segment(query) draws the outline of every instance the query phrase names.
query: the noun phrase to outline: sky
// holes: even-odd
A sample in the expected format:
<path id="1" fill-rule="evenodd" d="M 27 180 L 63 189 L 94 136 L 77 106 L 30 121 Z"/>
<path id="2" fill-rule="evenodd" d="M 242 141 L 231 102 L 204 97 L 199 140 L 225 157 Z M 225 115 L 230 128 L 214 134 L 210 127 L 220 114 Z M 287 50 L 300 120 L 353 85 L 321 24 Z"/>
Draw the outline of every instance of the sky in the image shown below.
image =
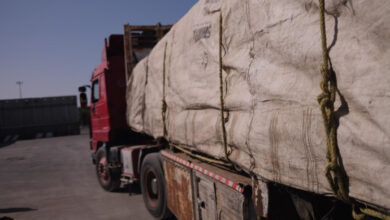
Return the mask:
<path id="1" fill-rule="evenodd" d="M 104 43 L 104 39 L 111 34 L 123 34 L 123 25 L 128 23 L 132 25 L 154 25 L 160 22 L 164 25 L 173 23 L 180 19 L 198 0 L 52 0 L 0 0 L 0 99 L 10 99 L 19 98 L 19 88 L 16 82 L 22 80 L 22 98 L 73 95 L 78 95 L 78 86 L 90 83 L 90 79 L 93 69 L 99 64 L 101 53 Z"/>

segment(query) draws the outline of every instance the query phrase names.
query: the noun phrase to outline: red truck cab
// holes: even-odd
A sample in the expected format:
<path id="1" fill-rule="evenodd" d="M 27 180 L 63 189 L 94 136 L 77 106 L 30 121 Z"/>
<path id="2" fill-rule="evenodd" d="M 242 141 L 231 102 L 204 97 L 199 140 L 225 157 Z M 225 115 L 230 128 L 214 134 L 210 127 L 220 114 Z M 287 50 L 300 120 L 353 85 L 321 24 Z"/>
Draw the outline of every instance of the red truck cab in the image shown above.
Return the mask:
<path id="1" fill-rule="evenodd" d="M 107 39 L 105 39 L 105 44 L 102 53 L 101 62 L 94 70 L 91 80 L 92 86 L 90 116 L 91 114 L 92 147 L 95 152 L 101 143 L 115 143 L 122 142 L 123 138 L 130 130 L 126 122 L 126 102 L 125 97 L 126 91 L 124 58 L 123 39 L 123 35 L 112 35 Z"/>
<path id="2" fill-rule="evenodd" d="M 156 147 L 156 140 L 152 137 L 145 134 L 132 131 L 127 124 L 126 115 L 126 82 L 131 75 L 132 69 L 139 61 L 148 55 L 155 45 L 170 29 L 170 25 L 162 26 L 159 22 L 156 26 L 136 26 L 124 25 L 124 35 L 112 35 L 105 41 L 101 58 L 101 62 L 94 70 L 92 75 L 91 82 L 90 133 L 91 138 L 90 143 L 92 154 L 92 160 L 96 167 L 96 171 L 99 182 L 104 189 L 108 191 L 113 191 L 120 187 L 121 183 L 127 184 L 138 180 L 142 160 L 147 153 L 153 152 L 159 150 L 159 146 Z"/>
<path id="3" fill-rule="evenodd" d="M 133 132 L 127 124 L 126 115 L 126 80 L 130 77 L 132 69 L 140 60 L 147 56 L 155 45 L 170 29 L 170 25 L 163 26 L 159 23 L 154 26 L 136 26 L 124 25 L 124 34 L 114 34 L 105 39 L 105 43 L 102 51 L 101 62 L 94 70 L 91 79 L 91 105 L 90 109 L 91 129 L 91 148 L 95 154 L 102 145 L 108 148 L 112 146 L 141 144 L 153 139 L 146 135 Z M 97 155 L 93 154 L 94 158 Z"/>

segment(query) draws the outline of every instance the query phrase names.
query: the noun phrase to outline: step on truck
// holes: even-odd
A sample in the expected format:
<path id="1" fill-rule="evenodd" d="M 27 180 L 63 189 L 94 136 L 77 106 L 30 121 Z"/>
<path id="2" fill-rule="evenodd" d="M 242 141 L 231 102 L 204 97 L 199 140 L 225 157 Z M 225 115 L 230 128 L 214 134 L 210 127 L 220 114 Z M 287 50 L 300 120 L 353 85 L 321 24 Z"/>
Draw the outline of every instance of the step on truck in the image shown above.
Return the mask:
<path id="1" fill-rule="evenodd" d="M 205 155 L 178 146 L 174 147 L 163 138 L 156 139 L 146 134 L 133 131 L 127 124 L 126 106 L 133 104 L 126 101 L 126 85 L 134 67 L 139 61 L 146 57 L 159 40 L 171 29 L 170 25 L 157 24 L 153 26 L 137 26 L 125 25 L 123 34 L 111 36 L 105 40 L 100 64 L 93 72 L 91 80 L 91 106 L 90 110 L 91 124 L 91 138 L 90 145 L 93 162 L 96 166 L 97 179 L 104 190 L 113 192 L 121 187 L 128 187 L 131 192 L 140 186 L 145 205 L 150 214 L 157 219 L 163 219 L 176 218 L 180 220 L 212 220 L 226 219 L 239 220 L 274 219 L 352 219 L 351 205 L 340 201 L 331 196 L 321 195 L 293 188 L 279 183 L 258 178 L 240 169 Z M 367 216 L 366 219 L 376 219 Z"/>

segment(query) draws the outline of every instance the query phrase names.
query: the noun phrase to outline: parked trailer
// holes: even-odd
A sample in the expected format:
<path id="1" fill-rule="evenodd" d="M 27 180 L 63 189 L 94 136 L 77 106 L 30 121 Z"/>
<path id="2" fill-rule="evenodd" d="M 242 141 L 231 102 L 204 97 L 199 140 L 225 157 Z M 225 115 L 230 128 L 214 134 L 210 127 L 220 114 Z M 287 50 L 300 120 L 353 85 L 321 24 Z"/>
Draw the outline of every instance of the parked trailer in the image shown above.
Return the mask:
<path id="1" fill-rule="evenodd" d="M 30 98 L 18 99 L 0 100 L 0 137 L 3 138 L 8 139 L 16 137 L 21 138 L 30 138 L 50 136 L 73 135 L 80 133 L 76 96 L 61 96 L 57 97 Z"/>

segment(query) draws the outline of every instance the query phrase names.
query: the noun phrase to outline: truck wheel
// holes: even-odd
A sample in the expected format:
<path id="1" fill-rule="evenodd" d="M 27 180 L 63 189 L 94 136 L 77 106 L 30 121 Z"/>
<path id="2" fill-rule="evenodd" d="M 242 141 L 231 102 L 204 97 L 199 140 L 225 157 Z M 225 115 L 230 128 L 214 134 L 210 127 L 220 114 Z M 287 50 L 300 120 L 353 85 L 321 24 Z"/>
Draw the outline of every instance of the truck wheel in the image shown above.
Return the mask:
<path id="1" fill-rule="evenodd" d="M 171 214 L 167 206 L 165 187 L 165 182 L 161 162 L 160 153 L 152 153 L 147 155 L 142 162 L 141 173 L 141 188 L 145 205 L 151 215 L 158 219 L 165 219 L 171 216 Z"/>
<path id="2" fill-rule="evenodd" d="M 109 170 L 107 161 L 106 152 L 104 148 L 104 147 L 102 147 L 97 151 L 96 162 L 96 172 L 98 180 L 103 189 L 110 192 L 117 190 L 120 186 L 120 172 L 110 169 Z"/>

